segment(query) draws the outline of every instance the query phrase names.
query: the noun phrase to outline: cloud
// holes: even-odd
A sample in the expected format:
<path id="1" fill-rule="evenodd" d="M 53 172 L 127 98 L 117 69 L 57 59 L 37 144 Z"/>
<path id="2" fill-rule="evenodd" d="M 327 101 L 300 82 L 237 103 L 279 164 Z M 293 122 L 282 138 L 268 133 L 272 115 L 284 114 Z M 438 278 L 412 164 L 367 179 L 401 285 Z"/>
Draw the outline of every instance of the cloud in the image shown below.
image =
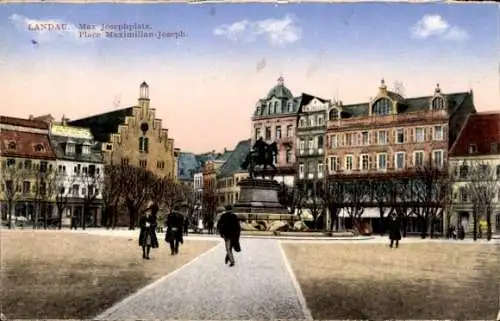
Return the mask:
<path id="1" fill-rule="evenodd" d="M 49 19 L 43 20 L 37 19 L 33 19 L 20 15 L 16 14 L 12 14 L 9 18 L 11 22 L 18 30 L 22 32 L 26 32 L 32 34 L 32 38 L 40 43 L 53 41 L 62 39 L 67 40 L 77 41 L 86 43 L 92 40 L 94 38 L 85 38 L 80 37 L 79 30 L 75 24 L 67 22 L 62 20 L 56 19 Z M 33 31 L 29 30 L 29 26 L 41 25 L 42 24 L 66 24 L 67 26 L 66 30 L 43 30 Z"/>
<path id="2" fill-rule="evenodd" d="M 291 16 L 287 15 L 282 19 L 268 19 L 256 21 L 243 20 L 235 22 L 229 25 L 222 25 L 215 28 L 213 32 L 217 36 L 236 42 L 245 42 L 247 43 L 256 41 L 259 38 L 265 38 L 271 45 L 282 46 L 296 42 L 300 40 L 302 36 L 302 30 Z"/>
<path id="3" fill-rule="evenodd" d="M 439 15 L 435 14 L 433 15 L 425 15 L 411 28 L 411 32 L 414 38 L 425 39 L 432 37 L 436 37 L 444 39 L 458 41 L 467 39 L 468 35 L 466 31 L 462 29 L 457 26 L 452 26 Z"/>

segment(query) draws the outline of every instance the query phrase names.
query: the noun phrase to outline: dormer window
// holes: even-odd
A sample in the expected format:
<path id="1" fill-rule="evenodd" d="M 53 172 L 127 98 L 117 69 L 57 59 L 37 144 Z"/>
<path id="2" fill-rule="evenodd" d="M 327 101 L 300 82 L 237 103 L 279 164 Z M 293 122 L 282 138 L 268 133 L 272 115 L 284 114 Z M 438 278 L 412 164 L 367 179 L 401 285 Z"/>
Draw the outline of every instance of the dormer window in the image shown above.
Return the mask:
<path id="1" fill-rule="evenodd" d="M 34 146 L 34 150 L 37 152 L 44 152 L 44 150 L 45 150 L 43 145 L 41 144 L 37 144 Z"/>
<path id="2" fill-rule="evenodd" d="M 259 105 L 256 110 L 256 114 L 259 115 L 261 114 L 261 108 Z"/>
<path id="3" fill-rule="evenodd" d="M 337 120 L 339 117 L 339 111 L 336 109 L 334 108 L 330 110 L 329 115 L 329 120 Z"/>
<path id="4" fill-rule="evenodd" d="M 82 147 L 82 154 L 85 155 L 89 155 L 90 153 L 90 145 L 86 144 L 85 143 Z"/>
<path id="5" fill-rule="evenodd" d="M 299 127 L 306 127 L 307 123 L 306 125 L 306 120 L 305 118 L 301 118 L 299 122 Z"/>
<path id="6" fill-rule="evenodd" d="M 381 98 L 374 103 L 372 107 L 372 114 L 379 116 L 383 116 L 388 115 L 391 113 L 392 102 L 389 99 L 385 98 Z"/>
<path id="7" fill-rule="evenodd" d="M 444 99 L 441 97 L 435 97 L 432 101 L 431 106 L 432 110 L 440 110 L 444 108 Z"/>
<path id="8" fill-rule="evenodd" d="M 282 107 L 281 103 L 277 102 L 276 111 L 277 114 L 281 114 L 282 110 L 281 106 Z"/>
<path id="9" fill-rule="evenodd" d="M 470 144 L 468 150 L 469 154 L 473 154 L 477 152 L 477 145 L 475 144 Z"/>
<path id="10" fill-rule="evenodd" d="M 75 144 L 72 142 L 67 142 L 66 145 L 65 153 L 69 155 L 71 155 L 75 153 Z"/>
<path id="11" fill-rule="evenodd" d="M 16 148 L 16 143 L 14 141 L 10 141 L 8 144 L 8 149 L 11 150 L 15 150 Z"/>
<path id="12" fill-rule="evenodd" d="M 292 102 L 288 102 L 287 105 L 288 112 L 292 112 L 293 110 L 293 106 Z"/>

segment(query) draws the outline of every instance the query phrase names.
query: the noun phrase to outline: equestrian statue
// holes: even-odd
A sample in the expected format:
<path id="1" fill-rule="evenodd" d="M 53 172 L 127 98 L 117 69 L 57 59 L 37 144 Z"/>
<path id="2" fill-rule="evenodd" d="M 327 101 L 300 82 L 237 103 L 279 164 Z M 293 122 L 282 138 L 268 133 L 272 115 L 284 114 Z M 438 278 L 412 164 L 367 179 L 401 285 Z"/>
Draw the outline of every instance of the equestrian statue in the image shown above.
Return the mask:
<path id="1" fill-rule="evenodd" d="M 278 154 L 278 150 L 276 142 L 268 144 L 260 137 L 253 146 L 251 151 L 247 155 L 245 161 L 241 165 L 241 169 L 248 169 L 249 174 L 251 179 L 255 179 L 255 167 L 260 165 L 263 166 L 261 173 L 263 179 L 266 170 L 269 165 L 273 170 L 272 177 L 277 169 L 274 164 L 274 160 Z"/>

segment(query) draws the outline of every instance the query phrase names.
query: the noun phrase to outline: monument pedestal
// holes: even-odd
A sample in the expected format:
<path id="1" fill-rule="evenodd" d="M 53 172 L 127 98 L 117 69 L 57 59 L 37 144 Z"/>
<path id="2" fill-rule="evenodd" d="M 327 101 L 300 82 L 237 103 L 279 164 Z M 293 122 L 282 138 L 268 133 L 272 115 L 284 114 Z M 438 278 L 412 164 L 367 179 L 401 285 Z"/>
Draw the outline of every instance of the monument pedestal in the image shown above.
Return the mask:
<path id="1" fill-rule="evenodd" d="M 280 204 L 278 194 L 281 188 L 280 184 L 273 180 L 257 179 L 253 180 L 248 178 L 239 182 L 240 190 L 239 198 L 233 206 L 234 213 L 243 221 L 249 224 L 256 224 L 262 227 L 255 229 L 268 230 L 272 223 L 277 221 L 281 221 L 283 225 L 292 223 L 298 219 L 295 215 L 289 214 L 287 208 Z"/>

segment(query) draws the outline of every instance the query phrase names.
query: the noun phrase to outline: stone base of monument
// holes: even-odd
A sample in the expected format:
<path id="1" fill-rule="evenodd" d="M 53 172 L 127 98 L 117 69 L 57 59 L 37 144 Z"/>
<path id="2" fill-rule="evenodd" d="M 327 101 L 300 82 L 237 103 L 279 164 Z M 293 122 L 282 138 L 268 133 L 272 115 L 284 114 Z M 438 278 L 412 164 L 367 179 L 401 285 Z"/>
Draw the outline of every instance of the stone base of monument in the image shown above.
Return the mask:
<path id="1" fill-rule="evenodd" d="M 298 216 L 288 213 L 287 208 L 280 204 L 278 197 L 278 193 L 280 189 L 280 184 L 273 180 L 258 179 L 254 180 L 250 179 L 245 179 L 239 182 L 240 189 L 239 198 L 233 208 L 233 212 L 239 217 L 242 222 L 242 230 L 253 230 L 270 231 L 275 230 L 280 226 L 293 226 L 294 222 L 298 220 Z"/>

